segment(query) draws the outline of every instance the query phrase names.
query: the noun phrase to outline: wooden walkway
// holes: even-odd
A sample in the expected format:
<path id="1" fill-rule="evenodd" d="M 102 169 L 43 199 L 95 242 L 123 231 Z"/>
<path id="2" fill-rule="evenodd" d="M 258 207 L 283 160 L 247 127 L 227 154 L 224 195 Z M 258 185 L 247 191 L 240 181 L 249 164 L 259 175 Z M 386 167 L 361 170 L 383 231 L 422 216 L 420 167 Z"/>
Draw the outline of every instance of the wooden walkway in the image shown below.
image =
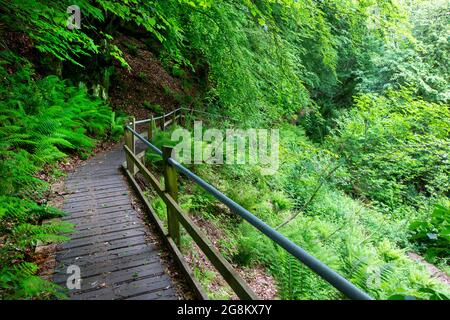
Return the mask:
<path id="1" fill-rule="evenodd" d="M 65 199 L 64 210 L 69 213 L 63 220 L 75 224 L 76 232 L 70 235 L 70 241 L 58 246 L 56 257 L 57 265 L 53 281 L 65 287 L 68 277 L 72 275 L 67 273 L 68 266 L 77 265 L 81 272 L 81 290 L 74 289 L 69 292 L 72 299 L 139 299 L 143 300 L 166 299 L 178 299 L 169 276 L 165 272 L 156 246 L 148 240 L 148 230 L 132 206 L 127 183 L 119 168 L 124 160 L 122 147 L 119 143 L 112 150 L 101 153 L 69 175 L 65 182 L 69 193 Z"/>

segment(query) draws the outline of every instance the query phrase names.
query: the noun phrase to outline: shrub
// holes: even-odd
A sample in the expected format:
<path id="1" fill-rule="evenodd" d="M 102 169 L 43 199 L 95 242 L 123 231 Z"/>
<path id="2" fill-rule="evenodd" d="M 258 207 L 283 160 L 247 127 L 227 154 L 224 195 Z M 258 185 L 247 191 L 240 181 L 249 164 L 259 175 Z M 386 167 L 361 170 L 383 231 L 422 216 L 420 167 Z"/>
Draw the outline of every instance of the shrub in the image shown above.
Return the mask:
<path id="1" fill-rule="evenodd" d="M 34 73 L 31 64 L 5 51 L 0 53 L 0 239 L 0 299 L 45 299 L 61 297 L 56 286 L 37 276 L 38 267 L 33 261 L 33 249 L 39 241 L 44 244 L 61 242 L 67 239 L 60 234 L 70 231 L 70 225 L 61 222 L 43 223 L 43 220 L 62 216 L 62 212 L 44 205 L 39 205 L 47 189 L 47 183 L 37 178 L 37 174 L 46 165 L 51 166 L 71 153 L 90 153 L 95 143 L 95 138 L 118 138 L 122 131 L 122 117 L 117 117 L 102 101 L 90 98 L 83 87 L 72 87 L 55 76 L 49 76 L 39 80 L 33 80 Z"/>
<path id="2" fill-rule="evenodd" d="M 450 112 L 447 105 L 427 102 L 417 98 L 412 98 L 412 94 L 406 89 L 396 92 L 392 91 L 386 96 L 380 96 L 372 94 L 363 94 L 356 98 L 356 108 L 339 120 L 339 127 L 331 141 L 333 149 L 342 153 L 351 177 L 351 182 L 341 185 L 347 191 L 383 204 L 393 208 L 401 204 L 420 206 L 425 197 L 438 197 L 447 193 L 450 188 L 448 151 L 450 147 L 449 133 L 450 123 Z"/>

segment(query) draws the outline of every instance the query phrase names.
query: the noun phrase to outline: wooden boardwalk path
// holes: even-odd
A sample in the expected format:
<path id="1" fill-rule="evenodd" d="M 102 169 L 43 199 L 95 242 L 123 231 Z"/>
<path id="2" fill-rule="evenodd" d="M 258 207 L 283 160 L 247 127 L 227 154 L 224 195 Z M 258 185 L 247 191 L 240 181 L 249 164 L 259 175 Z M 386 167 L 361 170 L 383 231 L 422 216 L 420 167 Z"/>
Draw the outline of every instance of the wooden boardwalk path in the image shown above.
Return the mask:
<path id="1" fill-rule="evenodd" d="M 56 256 L 57 264 L 54 281 L 64 286 L 70 274 L 66 274 L 68 266 L 77 265 L 81 272 L 81 289 L 70 290 L 71 299 L 140 299 L 144 300 L 163 299 L 178 299 L 169 276 L 165 272 L 157 248 L 148 239 L 148 230 L 132 206 L 127 183 L 119 168 L 124 160 L 123 147 L 119 144 L 108 151 L 101 153 L 67 176 L 66 183 L 69 195 L 65 197 L 64 210 L 70 214 L 62 219 L 74 224 L 76 231 L 70 235 L 71 240 L 58 246 Z"/>

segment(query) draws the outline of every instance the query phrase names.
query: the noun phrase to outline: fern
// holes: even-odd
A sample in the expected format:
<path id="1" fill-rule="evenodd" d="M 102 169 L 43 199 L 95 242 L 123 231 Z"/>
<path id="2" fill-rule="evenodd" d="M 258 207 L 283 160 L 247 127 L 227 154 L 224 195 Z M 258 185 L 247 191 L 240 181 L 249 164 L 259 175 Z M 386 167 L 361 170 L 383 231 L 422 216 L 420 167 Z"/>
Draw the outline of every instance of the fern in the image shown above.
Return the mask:
<path id="1" fill-rule="evenodd" d="M 55 76 L 50 76 L 36 81 L 32 80 L 33 71 L 28 62 L 11 54 L 0 52 L 0 75 L 5 75 L 0 78 L 0 256 L 0 299 L 41 299 L 62 297 L 57 286 L 37 276 L 38 266 L 33 263 L 33 248 L 39 243 L 47 244 L 64 242 L 67 238 L 62 235 L 71 231 L 71 225 L 61 222 L 43 223 L 44 220 L 62 216 L 63 212 L 51 207 L 36 204 L 36 200 L 44 198 L 47 187 L 47 183 L 37 178 L 36 174 L 46 165 L 52 165 L 72 153 L 89 153 L 94 146 L 96 138 L 118 138 L 122 132 L 118 127 L 122 126 L 123 117 L 117 117 L 102 101 L 90 98 L 85 89 L 72 87 Z M 14 74 L 9 74 L 3 67 L 7 65 L 11 67 L 21 65 Z"/>

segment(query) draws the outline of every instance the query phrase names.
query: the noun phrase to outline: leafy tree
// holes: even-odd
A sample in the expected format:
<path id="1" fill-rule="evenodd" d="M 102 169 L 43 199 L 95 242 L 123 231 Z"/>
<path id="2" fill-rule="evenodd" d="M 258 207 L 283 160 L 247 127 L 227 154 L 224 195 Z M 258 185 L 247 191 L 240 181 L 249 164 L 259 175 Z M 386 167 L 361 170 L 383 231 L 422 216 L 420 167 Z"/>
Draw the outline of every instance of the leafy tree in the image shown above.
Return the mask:
<path id="1" fill-rule="evenodd" d="M 448 177 L 449 172 L 448 167 L 447 151 L 450 147 L 448 137 L 450 125 L 450 116 L 448 106 L 429 102 L 412 97 L 411 91 L 404 89 L 400 91 L 390 91 L 385 97 L 372 94 L 361 94 L 355 100 L 355 108 L 339 119 L 338 135 L 330 140 L 334 148 L 344 156 L 351 174 L 351 180 L 345 187 L 349 192 L 353 192 L 392 207 L 398 206 L 401 202 L 411 205 L 420 205 L 420 200 L 424 197 L 437 197 L 446 195 L 450 187 Z"/>
<path id="2" fill-rule="evenodd" d="M 447 1 L 412 1 L 411 5 L 407 7 L 411 34 L 408 38 L 395 39 L 380 45 L 369 57 L 372 63 L 369 68 L 361 70 L 360 76 L 361 82 L 358 89 L 365 91 L 381 93 L 390 89 L 397 89 L 402 86 L 410 86 L 416 89 L 416 94 L 430 101 L 448 103 L 450 95 L 448 74 L 449 74 L 450 57 L 448 53 L 450 51 L 448 39 L 450 35 L 449 19 L 448 15 L 449 5 Z"/>

